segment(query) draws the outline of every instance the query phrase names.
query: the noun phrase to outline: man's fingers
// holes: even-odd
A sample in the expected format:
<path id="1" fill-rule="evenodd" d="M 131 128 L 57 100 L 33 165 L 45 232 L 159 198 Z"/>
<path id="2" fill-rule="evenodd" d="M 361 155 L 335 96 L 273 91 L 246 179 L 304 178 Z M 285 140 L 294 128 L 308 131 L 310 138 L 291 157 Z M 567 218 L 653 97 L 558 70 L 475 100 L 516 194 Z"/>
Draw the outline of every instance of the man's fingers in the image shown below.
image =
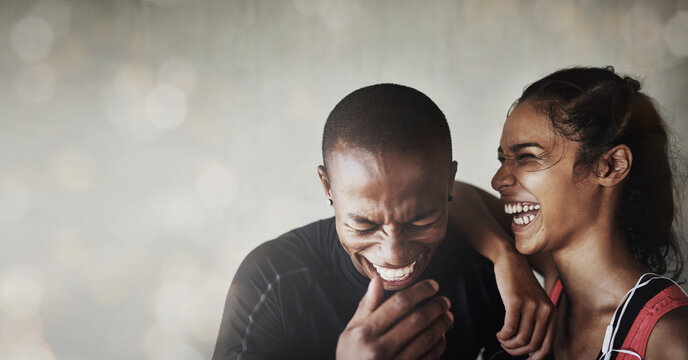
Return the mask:
<path id="1" fill-rule="evenodd" d="M 400 354 L 402 359 L 415 359 L 429 351 L 448 327 L 453 323 L 453 316 L 449 311 L 450 304 L 447 298 L 441 296 L 433 299 L 416 309 L 405 317 L 384 335 L 382 339 L 384 343 L 389 344 L 390 348 L 395 349 L 402 349 Z"/>
<path id="2" fill-rule="evenodd" d="M 453 315 L 448 310 L 440 316 L 406 345 L 394 358 L 398 360 L 411 359 L 426 358 L 437 359 L 444 351 L 444 347 L 447 344 L 442 342 L 445 333 L 453 322 Z"/>
<path id="3" fill-rule="evenodd" d="M 382 299 L 384 291 L 383 283 L 380 277 L 376 275 L 370 282 L 365 294 L 361 300 L 355 313 L 351 320 L 351 322 L 361 321 L 369 316 L 379 305 Z"/>
<path id="4" fill-rule="evenodd" d="M 434 347 L 421 358 L 423 360 L 433 360 L 440 359 L 440 358 L 444 353 L 446 349 L 446 338 L 443 333 L 440 339 Z"/>
<path id="5" fill-rule="evenodd" d="M 510 355 L 521 355 L 529 353 L 524 347 L 529 344 L 532 336 L 535 324 L 535 317 L 536 303 L 526 303 L 522 309 L 522 314 L 516 335 L 507 340 L 499 340 L 502 346 Z"/>
<path id="6" fill-rule="evenodd" d="M 373 333 L 380 333 L 385 331 L 398 321 L 421 302 L 437 293 L 439 286 L 437 282 L 433 280 L 425 280 L 415 284 L 410 287 L 403 290 L 399 291 L 380 305 L 374 311 L 366 320 L 373 328 Z"/>
<path id="7" fill-rule="evenodd" d="M 545 337 L 540 348 L 534 352 L 530 353 L 529 359 L 538 360 L 545 359 L 546 355 L 550 353 L 552 349 L 552 345 L 553 341 L 556 321 L 550 321 L 548 325 Z M 556 312 L 553 312 L 553 319 L 556 319 Z"/>
<path id="8" fill-rule="evenodd" d="M 521 303 L 511 303 L 509 304 L 505 304 L 505 308 L 506 312 L 504 324 L 502 328 L 497 334 L 498 340 L 503 341 L 511 339 L 516 333 L 518 329 L 519 325 L 519 321 L 521 313 Z"/>

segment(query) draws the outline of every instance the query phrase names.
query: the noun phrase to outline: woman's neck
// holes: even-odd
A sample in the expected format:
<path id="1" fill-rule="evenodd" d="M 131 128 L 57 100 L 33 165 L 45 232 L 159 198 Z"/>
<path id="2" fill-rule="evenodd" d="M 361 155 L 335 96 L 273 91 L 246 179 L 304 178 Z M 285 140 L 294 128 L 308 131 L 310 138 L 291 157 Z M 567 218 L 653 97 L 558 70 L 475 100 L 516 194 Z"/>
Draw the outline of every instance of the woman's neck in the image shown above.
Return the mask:
<path id="1" fill-rule="evenodd" d="M 591 226 L 582 234 L 578 234 L 565 242 L 567 246 L 553 252 L 553 259 L 566 294 L 570 311 L 578 311 L 604 314 L 614 310 L 628 290 L 633 287 L 639 277 L 649 270 L 633 256 L 626 242 L 625 236 L 622 231 L 616 231 L 609 227 L 600 229 Z"/>

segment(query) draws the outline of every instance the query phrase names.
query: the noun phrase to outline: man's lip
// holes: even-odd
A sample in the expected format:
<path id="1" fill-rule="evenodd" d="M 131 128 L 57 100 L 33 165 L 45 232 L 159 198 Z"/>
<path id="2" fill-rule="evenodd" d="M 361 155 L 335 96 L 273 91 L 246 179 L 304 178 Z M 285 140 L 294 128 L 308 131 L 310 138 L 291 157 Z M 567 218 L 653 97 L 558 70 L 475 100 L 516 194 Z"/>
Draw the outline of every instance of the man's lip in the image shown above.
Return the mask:
<path id="1" fill-rule="evenodd" d="M 405 286 L 409 284 L 414 281 L 420 273 L 419 271 L 423 264 L 425 260 L 425 254 L 421 253 L 416 259 L 408 263 L 407 265 L 400 267 L 399 266 L 393 267 L 381 266 L 389 269 L 400 269 L 408 266 L 414 263 L 413 269 L 409 276 L 405 278 L 397 280 L 388 280 L 382 277 L 375 267 L 373 263 L 366 258 L 362 256 L 361 257 L 364 261 L 368 270 L 371 275 L 381 277 L 383 283 L 386 287 L 395 288 L 400 288 Z"/>
<path id="2" fill-rule="evenodd" d="M 386 264 L 382 265 L 373 263 L 368 260 L 374 267 L 380 267 L 388 269 L 401 269 L 405 268 L 409 266 L 415 262 L 417 262 L 418 259 L 414 260 L 413 260 L 404 265 L 390 265 Z"/>

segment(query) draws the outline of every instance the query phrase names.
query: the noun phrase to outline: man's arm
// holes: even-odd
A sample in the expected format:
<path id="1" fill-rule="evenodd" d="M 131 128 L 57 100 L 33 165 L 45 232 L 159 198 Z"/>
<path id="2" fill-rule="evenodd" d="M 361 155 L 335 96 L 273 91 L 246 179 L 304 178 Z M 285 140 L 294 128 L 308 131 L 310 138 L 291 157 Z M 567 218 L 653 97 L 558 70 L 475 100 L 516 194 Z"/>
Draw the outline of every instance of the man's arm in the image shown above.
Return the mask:
<path id="1" fill-rule="evenodd" d="M 510 232 L 511 219 L 503 212 L 503 204 L 496 198 L 483 191 L 462 182 L 455 182 L 453 189 L 454 201 L 450 203 L 449 222 L 465 238 L 472 244 L 477 251 L 494 263 L 494 270 L 497 283 L 506 311 L 504 327 L 498 332 L 497 337 L 505 350 L 513 355 L 521 355 L 533 353 L 535 359 L 541 358 L 550 351 L 553 338 L 555 311 L 554 307 L 532 272 L 530 260 L 537 269 L 545 273 L 551 273 L 552 267 L 547 255 L 527 259 L 516 251 Z"/>
<path id="2" fill-rule="evenodd" d="M 275 291 L 276 286 L 273 268 L 261 261 L 261 246 L 247 256 L 238 269 L 230 287 L 226 301 L 217 341 L 212 360 L 236 359 L 240 356 L 244 359 L 277 359 L 283 357 L 286 350 L 283 345 L 285 338 L 283 331 L 279 300 Z"/>

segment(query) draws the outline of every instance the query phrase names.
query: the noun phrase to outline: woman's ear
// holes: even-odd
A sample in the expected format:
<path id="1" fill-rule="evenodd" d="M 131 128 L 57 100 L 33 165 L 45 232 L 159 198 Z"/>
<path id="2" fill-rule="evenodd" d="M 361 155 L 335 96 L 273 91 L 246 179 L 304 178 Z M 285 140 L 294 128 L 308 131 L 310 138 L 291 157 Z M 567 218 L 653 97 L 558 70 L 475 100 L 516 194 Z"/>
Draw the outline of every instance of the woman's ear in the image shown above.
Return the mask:
<path id="1" fill-rule="evenodd" d="M 632 163 L 632 153 L 629 147 L 626 145 L 621 144 L 614 147 L 606 152 L 598 159 L 596 172 L 598 180 L 597 181 L 603 186 L 615 186 L 627 177 L 630 171 Z"/>

